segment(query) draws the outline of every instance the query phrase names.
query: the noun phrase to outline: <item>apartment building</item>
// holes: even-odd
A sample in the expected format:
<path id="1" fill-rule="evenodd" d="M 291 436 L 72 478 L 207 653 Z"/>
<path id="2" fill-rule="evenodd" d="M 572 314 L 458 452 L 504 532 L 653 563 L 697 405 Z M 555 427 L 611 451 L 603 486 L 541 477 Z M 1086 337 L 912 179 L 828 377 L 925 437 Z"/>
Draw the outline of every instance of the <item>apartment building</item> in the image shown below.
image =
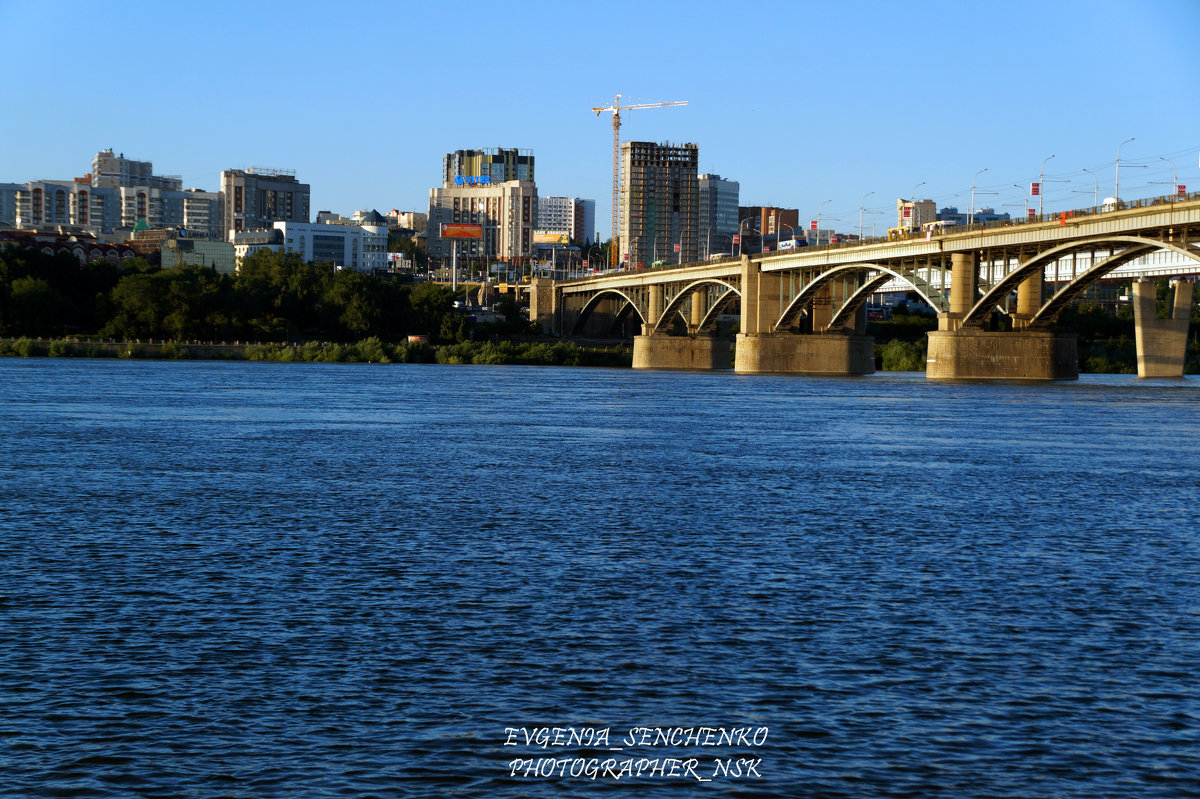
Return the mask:
<path id="1" fill-rule="evenodd" d="M 251 167 L 244 169 L 232 169 L 221 172 L 221 192 L 223 203 L 221 234 L 226 239 L 231 232 L 269 228 L 276 222 L 308 223 L 310 218 L 310 185 L 298 182 L 293 170 Z"/>
<path id="2" fill-rule="evenodd" d="M 690 143 L 678 145 L 645 142 L 624 142 L 621 147 L 621 165 L 624 189 L 620 202 L 620 259 L 628 266 L 647 266 L 656 261 L 683 262 L 699 260 L 701 236 L 698 172 L 698 145 Z"/>

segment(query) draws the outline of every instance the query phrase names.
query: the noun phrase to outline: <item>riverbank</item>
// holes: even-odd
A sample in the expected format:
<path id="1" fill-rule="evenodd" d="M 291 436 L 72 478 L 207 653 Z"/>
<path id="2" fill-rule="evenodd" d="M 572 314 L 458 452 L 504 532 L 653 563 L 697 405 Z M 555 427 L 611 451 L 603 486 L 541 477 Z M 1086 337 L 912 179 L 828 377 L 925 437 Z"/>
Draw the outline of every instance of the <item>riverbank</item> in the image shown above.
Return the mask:
<path id="1" fill-rule="evenodd" d="M 24 338 L 0 339 L 0 356 L 19 357 L 65 357 L 173 360 L 235 360 L 289 362 L 497 364 L 566 365 L 629 367 L 632 361 L 631 348 L 621 345 L 581 345 L 574 342 L 542 341 L 465 342 L 451 345 L 433 345 L 423 342 L 388 343 L 372 337 L 353 343 L 322 342 L 270 343 L 139 340 L 39 339 Z"/>

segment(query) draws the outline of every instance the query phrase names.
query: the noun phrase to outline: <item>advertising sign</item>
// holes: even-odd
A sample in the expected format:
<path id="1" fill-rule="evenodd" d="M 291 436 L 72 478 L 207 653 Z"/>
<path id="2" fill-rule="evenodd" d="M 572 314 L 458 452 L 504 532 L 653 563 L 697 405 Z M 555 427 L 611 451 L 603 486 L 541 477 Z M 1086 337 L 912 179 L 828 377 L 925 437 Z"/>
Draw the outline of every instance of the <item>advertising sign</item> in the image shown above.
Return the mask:
<path id="1" fill-rule="evenodd" d="M 1028 218 L 1032 219 L 1036 217 L 1037 214 L 1035 209 L 1028 209 L 1027 213 L 1028 217 Z"/>
<path id="2" fill-rule="evenodd" d="M 567 245 L 569 238 L 567 234 L 536 232 L 533 235 L 533 243 L 538 244 Z"/>
<path id="3" fill-rule="evenodd" d="M 740 235 L 736 234 L 732 236 L 732 243 L 735 244 L 740 244 Z"/>
<path id="4" fill-rule="evenodd" d="M 1040 183 L 1036 182 L 1032 182 L 1030 185 L 1030 196 L 1040 196 Z"/>
<path id="5" fill-rule="evenodd" d="M 681 245 L 677 243 L 673 245 L 673 250 L 675 253 L 679 253 L 681 249 Z"/>
<path id="6" fill-rule="evenodd" d="M 462 223 L 440 223 L 440 236 L 444 238 L 478 239 L 482 239 L 482 225 L 478 224 Z"/>
<path id="7" fill-rule="evenodd" d="M 814 231 L 818 230 L 818 220 L 810 220 L 810 230 Z M 909 209 L 905 208 L 905 215 L 908 216 L 909 214 Z"/>
<path id="8" fill-rule="evenodd" d="M 1186 185 L 1181 184 L 1177 186 L 1177 192 L 1178 196 L 1186 196 Z"/>

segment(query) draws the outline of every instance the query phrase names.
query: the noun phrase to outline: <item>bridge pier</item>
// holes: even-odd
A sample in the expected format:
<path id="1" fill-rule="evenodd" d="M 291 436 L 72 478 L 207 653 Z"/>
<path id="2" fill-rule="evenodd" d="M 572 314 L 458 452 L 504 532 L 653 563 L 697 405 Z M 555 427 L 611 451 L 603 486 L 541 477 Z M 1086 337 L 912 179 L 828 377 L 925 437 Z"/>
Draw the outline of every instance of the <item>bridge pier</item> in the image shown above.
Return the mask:
<path id="1" fill-rule="evenodd" d="M 1060 334 L 1049 331 L 990 332 L 971 328 L 929 331 L 926 376 L 930 379 L 1046 379 L 1061 380 L 1079 378 L 1076 339 L 1073 334 Z"/>
<path id="2" fill-rule="evenodd" d="M 1147 280 L 1133 282 L 1133 295 L 1135 319 L 1135 336 L 1139 377 L 1182 378 L 1194 285 L 1191 281 L 1172 281 L 1175 290 L 1171 319 L 1157 319 L 1157 288 L 1155 282 Z"/>
<path id="3" fill-rule="evenodd" d="M 675 336 L 660 334 L 648 334 L 634 337 L 632 368 L 640 369 L 728 370 L 732 367 L 729 340 L 706 336 Z"/>
<path id="4" fill-rule="evenodd" d="M 874 342 L 872 337 L 840 333 L 810 334 L 777 333 L 753 335 L 738 333 L 736 340 L 734 370 L 740 373 L 787 373 L 829 375 L 855 375 L 870 374 L 875 371 Z"/>

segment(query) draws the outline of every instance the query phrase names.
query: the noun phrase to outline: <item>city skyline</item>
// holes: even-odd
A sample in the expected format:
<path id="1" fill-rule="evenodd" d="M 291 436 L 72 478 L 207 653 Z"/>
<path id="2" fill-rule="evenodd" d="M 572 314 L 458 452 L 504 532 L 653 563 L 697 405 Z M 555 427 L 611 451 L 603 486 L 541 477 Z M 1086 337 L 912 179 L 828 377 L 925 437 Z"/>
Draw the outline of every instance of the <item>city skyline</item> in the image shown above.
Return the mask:
<path id="1" fill-rule="evenodd" d="M 0 183 L 82 176 L 93 153 L 105 148 L 154 163 L 155 173 L 183 175 L 183 184 L 217 192 L 221 171 L 258 165 L 291 169 L 312 188 L 312 209 L 348 214 L 359 208 L 423 210 L 447 152 L 480 146 L 531 149 L 538 158 L 538 194 L 595 198 L 599 233 L 606 238 L 611 214 L 611 116 L 590 112 L 621 94 L 623 103 L 688 100 L 688 105 L 623 113 L 621 140 L 698 144 L 700 169 L 741 183 L 741 203 L 799 208 L 801 222 L 820 214 L 824 225 L 855 233 L 861 206 L 867 231 L 893 225 L 895 199 L 916 196 L 964 210 L 988 206 L 1018 216 L 1045 161 L 1044 209 L 1083 207 L 1112 195 L 1118 149 L 1124 198 L 1170 193 L 1172 180 L 1200 189 L 1200 111 L 1186 101 L 1200 69 L 1183 57 L 1200 8 L 1183 0 L 1135 10 L 1116 2 L 1062 4 L 1030 11 L 967 15 L 959 4 L 927 4 L 919 15 L 899 15 L 886 3 L 862 2 L 804 11 L 771 2 L 738 17 L 714 3 L 574 9 L 566 20 L 544 3 L 522 2 L 489 22 L 489 37 L 468 37 L 435 11 L 386 9 L 372 13 L 335 13 L 314 4 L 294 5 L 286 17 L 272 10 L 213 3 L 204 14 L 134 2 L 117 19 L 84 4 L 2 4 L 0 22 L 9 30 L 34 32 L 13 41 L 12 63 L 38 65 L 4 90 L 15 117 L 27 122 L 0 130 Z M 162 69 L 138 69 L 136 58 L 88 61 L 89 89 L 79 88 L 78 61 L 44 57 L 61 17 L 90 32 L 84 47 L 118 38 L 135 19 L 140 33 L 172 43 Z M 529 82 L 529 91 L 513 92 L 512 75 Z"/>

